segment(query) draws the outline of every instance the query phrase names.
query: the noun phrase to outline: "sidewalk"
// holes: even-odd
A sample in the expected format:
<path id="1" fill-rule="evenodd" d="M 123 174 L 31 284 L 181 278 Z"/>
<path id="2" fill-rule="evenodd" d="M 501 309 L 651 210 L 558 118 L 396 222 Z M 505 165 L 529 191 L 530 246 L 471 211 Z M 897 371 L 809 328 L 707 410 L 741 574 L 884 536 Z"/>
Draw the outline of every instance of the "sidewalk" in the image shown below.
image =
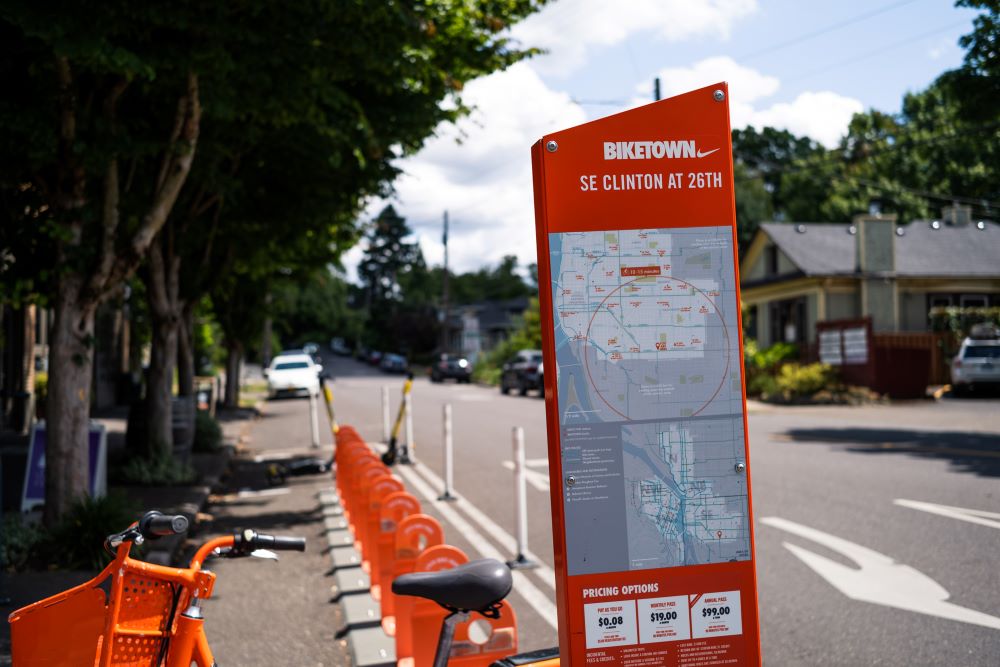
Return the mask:
<path id="1" fill-rule="evenodd" d="M 311 455 L 308 401 L 295 399 L 267 402 L 245 441 L 245 448 L 233 462 L 232 471 L 223 493 L 213 497 L 206 511 L 212 518 L 200 524 L 190 540 L 193 547 L 212 537 L 247 527 L 271 534 L 307 537 L 306 553 L 281 552 L 279 563 L 252 558 L 210 561 L 208 567 L 218 574 L 213 597 L 205 603 L 206 631 L 215 659 L 221 665 L 261 666 L 286 665 L 328 666 L 349 664 L 343 641 L 334 636 L 341 623 L 339 605 L 330 604 L 332 577 L 328 576 L 329 563 L 317 491 L 332 487 L 330 474 L 290 478 L 285 486 L 268 487 L 263 462 L 254 461 L 255 456 Z M 320 415 L 321 442 L 330 443 L 331 437 L 325 415 Z M 329 456 L 331 445 L 324 445 L 320 456 Z"/>

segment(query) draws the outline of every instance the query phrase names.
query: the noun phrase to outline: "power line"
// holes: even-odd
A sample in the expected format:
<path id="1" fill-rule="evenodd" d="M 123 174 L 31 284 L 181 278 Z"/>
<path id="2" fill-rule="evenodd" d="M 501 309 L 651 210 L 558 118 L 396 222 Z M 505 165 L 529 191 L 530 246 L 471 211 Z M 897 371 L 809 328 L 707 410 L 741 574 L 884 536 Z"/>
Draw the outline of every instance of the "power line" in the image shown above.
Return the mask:
<path id="1" fill-rule="evenodd" d="M 796 76 L 786 81 L 788 83 L 802 80 L 823 72 L 860 61 L 886 52 L 939 33 L 948 31 L 961 26 L 966 25 L 967 21 L 961 21 L 907 38 L 894 43 L 835 63 L 829 64 Z"/>
<path id="2" fill-rule="evenodd" d="M 798 44 L 870 18 L 908 4 L 912 4 L 916 0 L 901 0 L 865 13 L 858 15 L 814 31 L 742 56 L 739 60 L 743 61 L 755 58 L 793 45 Z"/>

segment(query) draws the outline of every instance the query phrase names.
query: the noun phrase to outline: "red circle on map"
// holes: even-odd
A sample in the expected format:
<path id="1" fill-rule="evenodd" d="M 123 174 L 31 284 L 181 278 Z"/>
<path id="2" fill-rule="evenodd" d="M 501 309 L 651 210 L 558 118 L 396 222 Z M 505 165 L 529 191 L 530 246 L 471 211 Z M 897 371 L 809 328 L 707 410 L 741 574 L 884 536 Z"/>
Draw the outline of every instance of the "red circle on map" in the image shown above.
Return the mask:
<path id="1" fill-rule="evenodd" d="M 667 279 L 679 283 L 683 286 L 689 287 L 699 293 L 711 304 L 719 318 L 725 338 L 725 345 L 726 361 L 725 368 L 719 383 L 715 390 L 705 403 L 690 415 L 695 417 L 706 408 L 718 395 L 728 375 L 731 359 L 730 339 L 727 325 L 721 312 L 714 300 L 697 287 L 683 280 L 672 276 L 661 275 L 655 277 Z M 589 356 L 585 350 L 584 355 L 585 367 L 589 380 L 599 398 L 614 412 L 626 420 L 632 420 L 629 416 L 616 409 L 603 395 L 593 379 L 589 365 Z M 590 332 L 595 318 L 608 299 L 623 288 L 640 279 L 636 278 L 622 284 L 607 294 L 595 310 L 587 327 L 586 337 L 588 344 L 591 339 Z"/>

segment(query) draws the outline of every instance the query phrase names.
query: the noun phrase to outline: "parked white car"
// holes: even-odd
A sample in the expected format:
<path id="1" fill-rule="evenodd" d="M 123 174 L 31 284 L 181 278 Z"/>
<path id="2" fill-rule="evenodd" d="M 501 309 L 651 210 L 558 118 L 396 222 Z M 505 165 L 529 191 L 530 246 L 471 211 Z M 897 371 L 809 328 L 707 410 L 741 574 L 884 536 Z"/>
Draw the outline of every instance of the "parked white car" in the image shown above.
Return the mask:
<path id="1" fill-rule="evenodd" d="M 964 340 L 958 353 L 951 362 L 951 377 L 953 390 L 956 395 L 962 395 L 975 388 L 987 385 L 1000 385 L 1000 339 L 994 338 L 977 338 L 969 337 Z"/>
<path id="2" fill-rule="evenodd" d="M 322 371 L 322 366 L 316 364 L 308 354 L 287 355 L 283 354 L 275 358 L 266 372 L 269 398 L 290 394 L 297 395 L 318 395 L 320 388 L 319 375 Z"/>

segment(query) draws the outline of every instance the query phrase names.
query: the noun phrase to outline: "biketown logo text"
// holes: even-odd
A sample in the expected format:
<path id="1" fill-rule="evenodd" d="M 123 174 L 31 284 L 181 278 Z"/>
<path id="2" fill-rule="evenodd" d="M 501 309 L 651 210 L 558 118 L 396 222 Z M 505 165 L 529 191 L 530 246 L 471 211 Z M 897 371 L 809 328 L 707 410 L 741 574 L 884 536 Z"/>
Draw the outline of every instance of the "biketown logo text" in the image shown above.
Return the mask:
<path id="1" fill-rule="evenodd" d="M 717 152 L 719 148 L 708 150 L 697 150 L 695 140 L 675 140 L 671 141 L 631 141 L 603 142 L 605 160 L 637 160 L 660 159 L 689 158 L 701 158 Z"/>

